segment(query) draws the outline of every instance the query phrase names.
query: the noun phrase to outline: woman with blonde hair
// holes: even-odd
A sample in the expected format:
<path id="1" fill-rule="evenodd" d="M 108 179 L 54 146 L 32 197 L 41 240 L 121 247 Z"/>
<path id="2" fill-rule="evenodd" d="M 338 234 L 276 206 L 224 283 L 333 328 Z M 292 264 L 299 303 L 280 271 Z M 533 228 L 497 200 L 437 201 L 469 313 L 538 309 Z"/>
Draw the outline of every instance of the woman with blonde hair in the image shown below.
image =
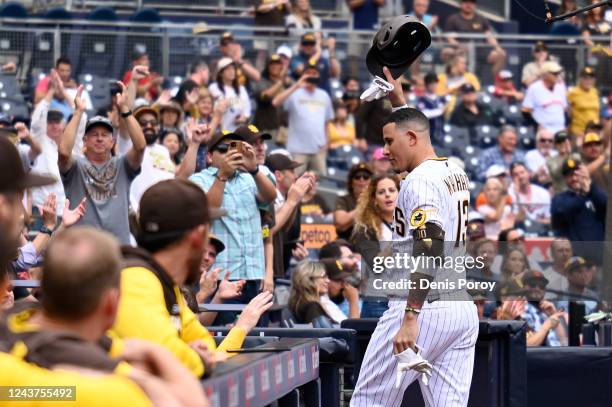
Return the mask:
<path id="1" fill-rule="evenodd" d="M 516 219 L 515 213 L 512 210 L 512 206 L 508 203 L 507 196 L 507 192 L 503 184 L 498 178 L 491 177 L 486 180 L 483 189 L 487 203 L 479 206 L 477 210 L 485 218 L 485 233 L 487 238 L 495 240 L 501 231 L 513 227 Z"/>
<path id="2" fill-rule="evenodd" d="M 289 303 L 289 308 L 298 323 L 312 323 L 314 327 L 327 328 L 332 328 L 334 325 L 331 319 L 324 309 L 320 300 L 321 296 L 327 294 L 328 290 L 329 279 L 326 273 L 324 265 L 320 262 L 304 261 L 298 265 L 292 276 L 292 282 Z"/>
<path id="3" fill-rule="evenodd" d="M 366 189 L 359 198 L 356 213 L 356 219 L 351 241 L 355 247 L 355 251 L 360 253 L 366 264 L 368 271 L 372 269 L 374 259 L 383 249 L 384 243 L 392 241 L 393 220 L 400 183 L 399 177 L 391 174 L 374 175 Z M 380 297 L 366 297 L 363 300 L 361 311 L 361 318 L 374 317 L 380 317 L 388 307 L 386 298 Z"/>

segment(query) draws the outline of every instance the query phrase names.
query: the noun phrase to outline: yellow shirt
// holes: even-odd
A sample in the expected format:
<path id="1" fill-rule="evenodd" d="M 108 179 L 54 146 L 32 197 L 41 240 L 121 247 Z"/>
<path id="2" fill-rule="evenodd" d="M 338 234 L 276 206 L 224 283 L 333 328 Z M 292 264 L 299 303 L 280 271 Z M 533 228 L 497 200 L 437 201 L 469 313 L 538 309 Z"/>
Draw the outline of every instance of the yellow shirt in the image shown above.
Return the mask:
<path id="1" fill-rule="evenodd" d="M 93 407 L 119 406 L 142 407 L 149 407 L 153 405 L 139 386 L 127 378 L 117 375 L 86 376 L 78 373 L 59 370 L 52 371 L 43 369 L 5 353 L 0 353 L 0 383 L 4 386 L 76 386 L 76 401 L 26 401 L 19 401 L 15 402 L 7 401 L 0 401 L 0 406 L 15 406 L 44 407 L 48 406 Z"/>
<path id="2" fill-rule="evenodd" d="M 201 325 L 195 314 L 188 307 L 178 287 L 174 287 L 179 309 L 179 316 L 171 316 L 166 307 L 161 282 L 153 272 L 143 267 L 130 267 L 122 270 L 121 277 L 121 297 L 116 321 L 111 332 L 119 338 L 141 338 L 157 343 L 167 348 L 189 369 L 198 377 L 204 375 L 204 366 L 198 353 L 189 346 L 190 341 L 201 340 L 211 350 L 225 351 L 232 349 L 240 348 L 246 336 L 246 332 L 238 327 L 234 327 L 217 349 L 214 339 L 205 327 Z"/>
<path id="3" fill-rule="evenodd" d="M 355 127 L 350 123 L 346 122 L 344 126 L 340 127 L 333 122 L 328 122 L 328 131 L 330 148 L 334 149 L 344 145 L 352 145 L 356 137 Z"/>
<path id="4" fill-rule="evenodd" d="M 581 135 L 584 133 L 585 127 L 589 121 L 599 122 L 600 112 L 600 100 L 597 90 L 593 88 L 586 92 L 581 86 L 575 86 L 570 89 L 567 96 L 569 105 L 571 108 L 571 118 L 570 132 L 575 135 Z"/>

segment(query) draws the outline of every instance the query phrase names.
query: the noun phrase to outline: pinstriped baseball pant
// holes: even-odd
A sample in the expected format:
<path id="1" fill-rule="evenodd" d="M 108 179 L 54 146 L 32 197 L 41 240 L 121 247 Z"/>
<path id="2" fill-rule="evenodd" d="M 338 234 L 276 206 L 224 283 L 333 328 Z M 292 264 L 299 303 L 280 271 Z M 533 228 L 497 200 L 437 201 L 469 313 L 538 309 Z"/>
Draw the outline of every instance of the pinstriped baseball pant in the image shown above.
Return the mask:
<path id="1" fill-rule="evenodd" d="M 434 366 L 428 387 L 420 383 L 426 407 L 458 407 L 467 406 L 474 362 L 475 345 L 478 334 L 478 318 L 475 305 L 470 301 L 436 301 L 432 303 L 426 302 L 418 319 L 419 330 L 417 344 L 423 348 L 422 356 Z M 350 405 L 352 407 L 385 407 L 400 406 L 406 389 L 417 377 L 417 373 L 411 370 L 404 372 L 400 388 L 395 389 L 396 373 L 396 361 L 393 355 L 393 339 L 402 324 L 406 300 L 391 300 L 389 304 L 389 308 L 380 319 L 370 341 L 362 363 L 357 384 Z"/>

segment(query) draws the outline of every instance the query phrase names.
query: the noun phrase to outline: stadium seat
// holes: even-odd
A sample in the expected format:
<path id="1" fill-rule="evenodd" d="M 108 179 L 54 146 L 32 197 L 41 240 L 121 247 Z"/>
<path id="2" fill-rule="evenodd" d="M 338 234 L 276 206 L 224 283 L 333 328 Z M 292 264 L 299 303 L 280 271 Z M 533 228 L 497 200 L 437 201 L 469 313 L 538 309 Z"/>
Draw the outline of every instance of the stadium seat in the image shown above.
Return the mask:
<path id="1" fill-rule="evenodd" d="M 485 125 L 475 127 L 476 141 L 480 148 L 484 149 L 495 145 L 499 129 L 493 126 Z"/>
<path id="2" fill-rule="evenodd" d="M 21 4 L 17 2 L 10 2 L 5 4 L 0 7 L 0 17 L 5 18 L 27 18 L 28 14 L 26 8 Z"/>
<path id="3" fill-rule="evenodd" d="M 479 157 L 481 150 L 477 147 L 471 145 L 467 145 L 463 151 L 463 155 L 462 159 L 464 160 L 466 174 L 467 172 L 470 178 L 474 178 L 477 174 L 477 170 L 479 162 Z"/>
<path id="4" fill-rule="evenodd" d="M 162 19 L 158 11 L 154 9 L 150 8 L 144 8 L 134 12 L 129 18 L 129 21 L 133 22 L 142 23 L 161 23 Z"/>
<path id="5" fill-rule="evenodd" d="M 518 134 L 520 145 L 523 149 L 527 150 L 535 148 L 535 136 L 533 127 L 522 126 L 517 129 L 518 130 Z"/>
<path id="6" fill-rule="evenodd" d="M 91 12 L 87 17 L 88 20 L 97 21 L 108 21 L 113 22 L 118 20 L 118 17 L 114 9 L 107 7 L 99 7 L 91 11 Z"/>
<path id="7" fill-rule="evenodd" d="M 483 183 L 476 181 L 471 180 L 470 183 L 469 187 L 470 191 L 470 198 L 471 202 L 475 203 L 477 197 L 482 190 L 483 186 Z"/>
<path id="8" fill-rule="evenodd" d="M 338 187 L 344 187 L 346 184 L 347 179 L 348 175 L 348 171 L 346 170 L 336 168 L 332 167 L 329 167 L 328 170 L 327 179 L 332 181 L 335 182 Z"/>
<path id="9" fill-rule="evenodd" d="M 520 105 L 514 104 L 505 104 L 501 113 L 504 120 L 505 124 L 518 125 L 522 124 L 524 120 Z"/>
<path id="10" fill-rule="evenodd" d="M 5 99 L 0 99 L 0 103 L 1 111 L 9 116 L 13 116 L 25 118 L 29 117 L 29 112 L 28 105 L 22 100 L 16 100 L 12 98 L 7 98 Z"/>
<path id="11" fill-rule="evenodd" d="M 0 75 L 0 91 L 6 92 L 10 96 L 16 93 L 22 94 L 21 93 L 20 87 L 17 81 L 17 78 L 13 75 Z"/>
<path id="12" fill-rule="evenodd" d="M 73 17 L 72 13 L 71 13 L 64 8 L 62 7 L 56 7 L 50 9 L 44 14 L 44 18 L 46 19 L 57 20 L 71 20 Z"/>
<path id="13" fill-rule="evenodd" d="M 544 224 L 526 219 L 522 225 L 522 229 L 524 230 L 526 237 L 551 237 L 552 230 L 549 225 Z"/>

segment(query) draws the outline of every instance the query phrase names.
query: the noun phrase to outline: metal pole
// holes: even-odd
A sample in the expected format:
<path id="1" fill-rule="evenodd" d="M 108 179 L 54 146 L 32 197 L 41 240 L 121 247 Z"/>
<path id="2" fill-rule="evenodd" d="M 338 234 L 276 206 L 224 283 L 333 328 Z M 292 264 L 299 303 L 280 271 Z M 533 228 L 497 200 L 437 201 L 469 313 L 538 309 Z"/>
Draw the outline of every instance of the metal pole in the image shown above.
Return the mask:
<path id="1" fill-rule="evenodd" d="M 54 64 L 61 55 L 62 55 L 61 44 L 61 33 L 59 25 L 56 25 L 53 34 L 53 44 Z"/>
<path id="2" fill-rule="evenodd" d="M 170 41 L 169 37 L 168 30 L 164 30 L 162 40 L 162 75 L 166 78 L 169 74 L 169 59 Z"/>
<path id="3" fill-rule="evenodd" d="M 141 9 L 143 5 L 143 0 L 136 0 L 136 5 L 137 9 Z"/>

